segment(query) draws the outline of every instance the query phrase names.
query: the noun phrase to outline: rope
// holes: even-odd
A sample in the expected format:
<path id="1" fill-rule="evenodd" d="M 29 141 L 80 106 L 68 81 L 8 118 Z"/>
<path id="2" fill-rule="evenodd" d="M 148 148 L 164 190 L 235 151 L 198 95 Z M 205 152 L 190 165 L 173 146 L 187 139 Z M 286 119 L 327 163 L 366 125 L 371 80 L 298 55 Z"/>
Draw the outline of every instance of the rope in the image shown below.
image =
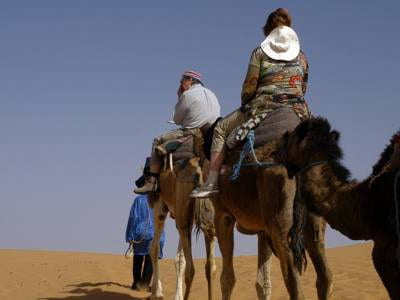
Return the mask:
<path id="1" fill-rule="evenodd" d="M 399 207 L 397 191 L 397 187 L 399 180 L 400 174 L 400 170 L 396 173 L 394 181 L 394 196 L 395 212 L 396 230 L 398 241 L 397 251 L 396 255 L 399 267 L 400 267 L 400 228 L 399 211 Z"/>
<path id="2" fill-rule="evenodd" d="M 229 179 L 233 181 L 238 179 L 240 175 L 240 171 L 242 163 L 245 158 L 252 150 L 254 142 L 254 131 L 252 130 L 248 132 L 248 133 L 240 155 L 239 160 L 233 167 L 232 173 Z"/>
<path id="3" fill-rule="evenodd" d="M 126 259 L 128 259 L 135 254 L 134 253 L 133 243 L 129 243 L 128 249 L 126 250 L 125 255 L 124 255 Z"/>
<path id="4" fill-rule="evenodd" d="M 271 162 L 259 162 L 256 156 L 256 154 L 254 148 L 254 143 L 255 139 L 254 130 L 250 130 L 248 133 L 244 144 L 238 161 L 233 167 L 231 177 L 230 175 L 230 180 L 234 181 L 238 179 L 240 175 L 240 170 L 242 166 L 246 166 L 248 167 L 252 166 L 263 167 L 270 167 L 279 165 L 279 164 Z M 255 161 L 255 163 L 243 163 L 243 161 L 250 152 L 251 152 L 253 157 Z"/>
<path id="5" fill-rule="evenodd" d="M 328 161 L 324 160 L 320 160 L 322 161 L 317 161 L 310 164 L 304 167 L 299 171 L 298 171 L 297 175 L 300 175 L 301 174 L 312 167 L 317 165 L 322 164 Z"/>

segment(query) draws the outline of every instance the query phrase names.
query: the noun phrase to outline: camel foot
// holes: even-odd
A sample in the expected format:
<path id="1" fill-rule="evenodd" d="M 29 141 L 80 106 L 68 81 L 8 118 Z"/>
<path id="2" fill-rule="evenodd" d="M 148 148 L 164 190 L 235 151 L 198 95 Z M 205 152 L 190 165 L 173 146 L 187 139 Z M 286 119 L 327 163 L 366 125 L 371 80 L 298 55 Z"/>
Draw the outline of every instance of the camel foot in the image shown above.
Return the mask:
<path id="1" fill-rule="evenodd" d="M 153 288 L 152 294 L 149 299 L 154 300 L 163 300 L 164 298 L 162 288 L 162 284 L 160 280 L 158 280 L 157 284 L 154 291 L 154 285 Z"/>

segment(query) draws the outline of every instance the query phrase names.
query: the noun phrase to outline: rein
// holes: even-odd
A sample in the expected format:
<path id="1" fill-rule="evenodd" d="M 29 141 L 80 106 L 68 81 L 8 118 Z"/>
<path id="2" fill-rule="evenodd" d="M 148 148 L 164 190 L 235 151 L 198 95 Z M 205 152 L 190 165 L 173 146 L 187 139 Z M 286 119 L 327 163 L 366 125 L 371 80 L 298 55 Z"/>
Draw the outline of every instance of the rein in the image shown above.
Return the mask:
<path id="1" fill-rule="evenodd" d="M 318 161 L 311 163 L 308 165 L 299 170 L 295 175 L 297 177 L 299 175 L 300 175 L 309 169 L 313 167 L 321 164 L 326 163 L 329 161 L 327 160 L 320 160 L 322 161 Z"/>

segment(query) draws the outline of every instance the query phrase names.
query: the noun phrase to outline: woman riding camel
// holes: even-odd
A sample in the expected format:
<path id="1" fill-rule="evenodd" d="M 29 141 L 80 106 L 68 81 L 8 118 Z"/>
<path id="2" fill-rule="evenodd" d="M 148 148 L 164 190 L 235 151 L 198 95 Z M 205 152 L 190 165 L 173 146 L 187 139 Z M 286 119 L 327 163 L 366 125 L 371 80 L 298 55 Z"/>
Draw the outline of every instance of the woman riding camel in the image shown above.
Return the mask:
<path id="1" fill-rule="evenodd" d="M 290 107 L 295 111 L 300 118 L 309 117 L 309 112 L 304 97 L 306 91 L 308 74 L 308 65 L 306 57 L 300 49 L 299 40 L 296 33 L 291 27 L 291 17 L 287 9 L 279 8 L 269 15 L 263 28 L 266 38 L 251 54 L 248 70 L 243 84 L 241 96 L 241 107 L 219 121 L 215 127 L 211 149 L 211 155 L 209 173 L 206 182 L 192 192 L 191 197 L 207 197 L 218 192 L 218 179 L 221 167 L 225 159 L 227 150 L 226 141 L 228 136 L 235 128 L 261 113 L 270 112 L 283 106 Z"/>

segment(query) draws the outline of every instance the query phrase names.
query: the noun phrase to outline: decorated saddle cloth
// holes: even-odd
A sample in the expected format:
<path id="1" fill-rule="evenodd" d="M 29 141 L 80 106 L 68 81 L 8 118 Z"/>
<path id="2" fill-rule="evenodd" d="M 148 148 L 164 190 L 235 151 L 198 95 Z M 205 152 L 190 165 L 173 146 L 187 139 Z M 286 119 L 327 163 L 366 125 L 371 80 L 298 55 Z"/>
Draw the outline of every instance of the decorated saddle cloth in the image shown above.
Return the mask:
<path id="1" fill-rule="evenodd" d="M 194 148 L 194 137 L 190 135 L 184 137 L 166 142 L 158 147 L 163 149 L 164 151 L 165 152 L 159 151 L 160 155 L 168 156 L 172 153 L 173 161 L 175 162 L 177 161 L 189 159 L 195 157 Z"/>
<path id="2" fill-rule="evenodd" d="M 184 136 L 169 140 L 160 145 L 156 149 L 159 156 L 164 158 L 162 162 L 164 170 L 169 170 L 176 176 L 176 180 L 183 182 L 193 182 L 197 184 L 202 181 L 201 165 L 204 160 L 200 159 L 204 157 L 202 148 L 204 140 L 200 129 L 196 130 L 190 129 L 190 132 L 186 132 Z"/>
<path id="3" fill-rule="evenodd" d="M 281 138 L 283 134 L 287 131 L 292 131 L 301 121 L 298 115 L 292 108 L 288 107 L 281 107 L 267 114 L 264 120 L 262 120 L 259 124 L 254 130 L 255 137 L 254 146 L 256 148 L 264 145 L 276 139 Z"/>
<path id="4" fill-rule="evenodd" d="M 242 166 L 261 165 L 265 167 L 276 165 L 272 157 L 272 153 L 276 150 L 282 136 L 287 131 L 292 131 L 301 121 L 299 116 L 292 108 L 284 106 L 262 115 L 261 114 L 249 119 L 246 123 L 239 126 L 228 136 L 227 143 L 231 150 L 226 163 L 232 167 L 231 180 L 235 180 L 239 178 L 240 174 L 240 170 Z M 249 125 L 249 130 L 244 130 L 245 135 L 242 141 L 240 130 L 246 129 L 245 125 Z"/>
<path id="5" fill-rule="evenodd" d="M 287 131 L 292 131 L 300 122 L 300 118 L 296 112 L 291 108 L 286 106 L 281 107 L 269 112 L 265 112 L 255 115 L 243 124 L 234 129 L 227 138 L 227 147 L 232 150 L 237 148 L 242 145 L 248 134 L 252 129 L 254 132 L 254 148 L 257 148 L 278 139 Z"/>
<path id="6" fill-rule="evenodd" d="M 196 153 L 199 153 L 197 148 L 201 146 L 203 142 L 203 138 L 202 133 L 200 129 L 191 129 L 187 131 L 180 137 L 173 139 L 167 141 L 157 147 L 157 151 L 159 155 L 169 157 L 172 153 L 173 162 L 176 162 L 193 158 L 197 156 Z"/>

